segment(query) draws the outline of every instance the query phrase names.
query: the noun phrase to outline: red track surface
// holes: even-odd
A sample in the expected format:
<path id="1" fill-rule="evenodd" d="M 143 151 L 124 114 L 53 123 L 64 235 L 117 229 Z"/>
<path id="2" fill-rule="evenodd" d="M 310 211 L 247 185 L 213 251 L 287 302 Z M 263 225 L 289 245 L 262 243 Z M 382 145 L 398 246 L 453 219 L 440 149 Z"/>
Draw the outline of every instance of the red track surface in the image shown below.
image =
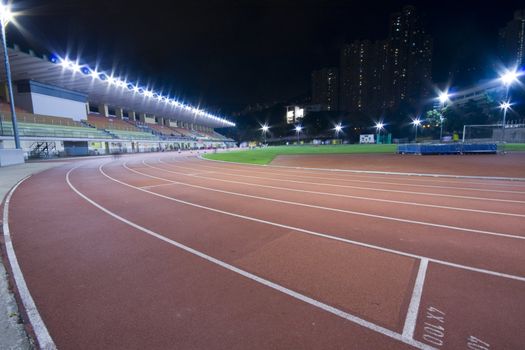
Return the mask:
<path id="1" fill-rule="evenodd" d="M 166 154 L 102 159 L 74 163 L 42 173 L 25 181 L 12 196 L 9 221 L 13 243 L 26 281 L 46 326 L 59 349 L 398 349 L 431 347 L 447 349 L 520 349 L 525 348 L 525 183 L 487 180 L 433 178 L 325 172 L 218 163 Z"/>

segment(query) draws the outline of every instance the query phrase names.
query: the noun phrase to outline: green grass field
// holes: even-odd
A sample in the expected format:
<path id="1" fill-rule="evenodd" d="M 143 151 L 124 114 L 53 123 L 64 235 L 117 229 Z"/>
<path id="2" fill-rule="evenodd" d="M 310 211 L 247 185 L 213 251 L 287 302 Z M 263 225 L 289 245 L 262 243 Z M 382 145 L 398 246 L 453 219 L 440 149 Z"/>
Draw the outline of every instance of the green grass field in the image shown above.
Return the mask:
<path id="1" fill-rule="evenodd" d="M 368 145 L 328 145 L 316 146 L 312 145 L 296 146 L 277 146 L 251 150 L 209 154 L 203 156 L 209 159 L 243 163 L 260 164 L 269 164 L 276 156 L 281 155 L 312 154 L 345 154 L 368 153 L 394 153 L 396 150 L 396 145 L 378 145 L 374 144 Z"/>
<path id="2" fill-rule="evenodd" d="M 515 144 L 510 143 L 505 145 L 505 151 L 525 151 L 525 143 Z"/>
<path id="3" fill-rule="evenodd" d="M 317 154 L 349 154 L 382 153 L 396 153 L 396 145 L 392 144 L 388 145 L 379 145 L 375 144 L 367 145 L 354 144 L 356 145 L 328 145 L 316 146 L 312 145 L 294 146 L 279 146 L 250 150 L 236 151 L 221 153 L 205 154 L 204 157 L 208 159 L 242 163 L 259 164 L 270 164 L 274 158 L 279 155 Z M 525 151 L 525 144 L 505 144 L 505 151 Z"/>

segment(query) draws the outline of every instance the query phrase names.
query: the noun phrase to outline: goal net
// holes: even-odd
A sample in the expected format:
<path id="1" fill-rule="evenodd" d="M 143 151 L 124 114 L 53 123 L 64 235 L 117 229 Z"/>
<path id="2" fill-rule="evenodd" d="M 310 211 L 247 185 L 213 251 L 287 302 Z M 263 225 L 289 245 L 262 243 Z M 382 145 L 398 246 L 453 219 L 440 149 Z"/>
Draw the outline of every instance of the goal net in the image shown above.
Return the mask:
<path id="1" fill-rule="evenodd" d="M 463 134 L 462 140 L 465 143 L 501 142 L 512 143 L 525 143 L 525 124 L 520 124 L 516 123 L 514 124 L 506 124 L 504 129 L 501 124 L 475 125 L 464 125 Z"/>

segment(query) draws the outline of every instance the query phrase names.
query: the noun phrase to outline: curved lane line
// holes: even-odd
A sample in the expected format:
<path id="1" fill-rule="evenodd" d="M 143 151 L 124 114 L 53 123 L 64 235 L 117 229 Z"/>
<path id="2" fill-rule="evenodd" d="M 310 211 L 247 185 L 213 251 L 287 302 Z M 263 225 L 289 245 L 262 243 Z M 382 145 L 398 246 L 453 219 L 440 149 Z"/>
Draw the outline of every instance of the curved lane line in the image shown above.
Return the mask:
<path id="1" fill-rule="evenodd" d="M 130 171 L 140 175 L 181 185 L 219 193 L 267 201 L 316 209 L 336 212 L 345 214 L 369 217 L 379 219 L 400 222 L 410 224 L 441 228 L 479 234 L 482 234 L 520 240 L 525 240 L 525 236 L 521 236 L 509 234 L 487 231 L 454 226 L 433 223 L 406 219 L 367 213 L 334 208 L 308 204 L 297 202 L 276 199 L 222 190 L 203 186 L 195 185 L 151 175 L 129 168 L 126 162 L 122 166 Z"/>
<path id="2" fill-rule="evenodd" d="M 160 198 L 206 210 L 250 221 L 283 228 L 301 233 L 324 238 L 337 241 L 373 249 L 385 252 L 418 259 L 428 259 L 428 261 L 451 267 L 462 269 L 514 280 L 525 282 L 525 277 L 508 274 L 464 265 L 410 253 L 400 251 L 388 248 L 366 243 L 343 238 L 313 231 L 301 228 L 278 223 L 217 209 L 179 199 L 167 196 L 138 187 L 124 182 L 112 177 L 103 171 L 104 163 L 98 167 L 100 173 L 110 180 L 118 183 L 122 185 Z"/>
<path id="3" fill-rule="evenodd" d="M 28 176 L 19 181 L 10 191 L 4 203 L 3 218 L 3 231 L 7 255 L 19 295 L 26 312 L 40 348 L 46 350 L 55 350 L 56 346 L 49 333 L 46 326 L 39 313 L 35 303 L 27 286 L 12 244 L 10 231 L 8 222 L 9 218 L 9 207 L 12 195 L 19 186 L 31 176 Z"/>
<path id="4" fill-rule="evenodd" d="M 223 261 L 201 252 L 146 228 L 124 218 L 104 207 L 88 197 L 77 189 L 70 181 L 70 174 L 79 167 L 75 167 L 66 173 L 66 181 L 71 189 L 81 197 L 88 202 L 105 213 L 122 222 L 132 227 L 189 253 L 221 267 L 235 273 L 287 295 L 318 308 L 371 330 L 419 349 L 433 349 L 432 347 L 412 339 L 407 338 L 398 333 L 370 322 L 351 314 L 297 292 L 229 264 Z M 100 165 L 99 170 L 103 171 Z"/>
<path id="5" fill-rule="evenodd" d="M 435 208 L 441 209 L 462 211 L 506 216 L 521 217 L 525 218 L 525 214 L 518 214 L 483 210 L 479 209 L 474 209 L 455 207 L 437 205 L 403 201 L 391 200 L 367 197 L 349 195 L 332 193 L 297 189 L 282 187 L 258 184 L 253 183 L 221 179 L 199 175 L 199 174 L 188 174 L 174 171 L 163 168 L 156 167 L 148 163 L 143 160 L 143 164 L 152 168 L 162 170 L 170 173 L 204 179 L 207 180 L 213 180 L 223 182 L 239 184 L 258 187 L 274 189 L 294 192 L 314 194 L 330 196 L 363 200 L 374 201 L 397 204 L 416 206 Z M 164 162 L 159 158 L 158 161 L 163 164 L 170 166 L 171 164 Z M 152 188 L 160 185 L 154 185 L 152 186 L 145 186 L 145 188 Z M 211 173 L 220 174 L 217 171 Z"/>
<path id="6" fill-rule="evenodd" d="M 276 178 L 270 177 L 264 177 L 249 175 L 244 175 L 232 173 L 225 173 L 225 175 L 254 178 L 277 181 L 295 183 L 306 184 L 320 186 L 325 186 L 341 188 L 348 188 L 362 190 L 366 190 L 382 192 L 386 192 L 418 195 L 427 196 L 446 197 L 451 198 L 468 199 L 486 201 L 504 202 L 525 204 L 525 201 L 505 199 L 491 198 L 471 196 L 465 196 L 445 194 L 424 192 L 408 191 L 387 189 L 383 189 L 367 187 L 344 185 L 322 183 L 316 182 L 302 181 L 283 179 Z"/>

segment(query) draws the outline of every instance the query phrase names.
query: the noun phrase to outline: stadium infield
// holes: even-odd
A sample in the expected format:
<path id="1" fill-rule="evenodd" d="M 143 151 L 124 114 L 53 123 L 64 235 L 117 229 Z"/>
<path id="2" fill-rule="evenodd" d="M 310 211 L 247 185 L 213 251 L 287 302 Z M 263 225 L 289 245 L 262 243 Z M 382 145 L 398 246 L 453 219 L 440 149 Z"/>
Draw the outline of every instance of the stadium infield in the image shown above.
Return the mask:
<path id="1" fill-rule="evenodd" d="M 458 178 L 433 178 L 257 166 L 208 161 L 171 153 L 76 161 L 33 176 L 21 183 L 8 202 L 8 226 L 12 243 L 28 288 L 50 335 L 59 349 L 190 349 L 405 349 L 414 348 L 521 349 L 525 343 L 522 327 L 525 317 L 525 182 Z"/>

